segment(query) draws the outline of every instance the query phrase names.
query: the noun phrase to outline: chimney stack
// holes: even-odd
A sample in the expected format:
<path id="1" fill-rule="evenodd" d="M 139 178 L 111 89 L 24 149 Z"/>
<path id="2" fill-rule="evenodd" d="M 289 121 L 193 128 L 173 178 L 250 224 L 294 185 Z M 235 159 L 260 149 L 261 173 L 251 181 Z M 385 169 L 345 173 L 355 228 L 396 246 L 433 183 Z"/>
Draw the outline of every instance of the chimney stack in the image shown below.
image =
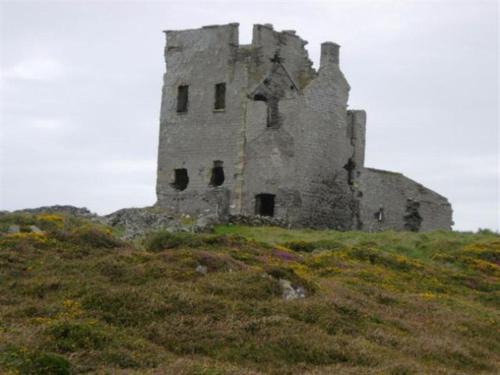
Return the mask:
<path id="1" fill-rule="evenodd" d="M 332 42 L 325 42 L 321 44 L 321 50 L 320 67 L 329 64 L 339 64 L 339 51 L 340 45 L 337 44 Z"/>

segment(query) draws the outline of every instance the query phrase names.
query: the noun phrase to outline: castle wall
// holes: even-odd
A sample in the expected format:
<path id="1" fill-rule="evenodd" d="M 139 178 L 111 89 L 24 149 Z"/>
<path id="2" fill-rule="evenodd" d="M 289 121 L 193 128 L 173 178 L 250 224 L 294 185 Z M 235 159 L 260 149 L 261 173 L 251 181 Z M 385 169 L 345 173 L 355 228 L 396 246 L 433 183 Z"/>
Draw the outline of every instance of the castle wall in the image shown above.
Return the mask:
<path id="1" fill-rule="evenodd" d="M 449 229 L 451 225 L 451 207 L 446 199 L 400 174 L 364 168 L 366 127 L 366 113 L 361 110 L 347 110 L 350 87 L 339 67 L 339 46 L 331 41 L 321 45 L 321 65 L 316 73 L 305 49 L 307 43 L 291 31 L 276 32 L 270 25 L 254 25 L 252 44 L 240 46 L 238 42 L 238 24 L 229 24 L 192 30 L 168 31 L 165 53 L 167 72 L 164 77 L 160 118 L 160 141 L 158 157 L 157 205 L 167 210 L 190 214 L 263 214 L 262 206 L 273 200 L 272 215 L 297 226 L 332 228 L 343 230 L 429 230 L 438 228 Z M 215 109 L 215 84 L 225 83 L 225 110 Z M 173 185 L 175 172 L 180 169 L 190 177 L 187 186 Z M 178 98 L 179 86 L 189 86 L 187 109 Z M 222 184 L 214 184 L 213 166 L 223 170 L 224 180 Z"/>
<path id="2" fill-rule="evenodd" d="M 256 50 L 257 54 L 250 68 L 250 84 L 255 84 L 261 81 L 272 66 L 271 60 L 275 55 L 277 50 L 287 71 L 294 82 L 299 88 L 303 88 L 315 74 L 312 63 L 309 59 L 307 51 L 304 46 L 308 43 L 296 35 L 294 31 L 288 31 L 278 32 L 273 30 L 272 26 L 264 25 L 254 25 L 252 37 L 252 48 Z"/>
<path id="3" fill-rule="evenodd" d="M 165 51 L 167 70 L 164 80 L 160 118 L 160 129 L 157 188 L 158 206 L 186 213 L 204 213 L 229 210 L 231 192 L 234 188 L 234 177 L 238 152 L 240 122 L 242 107 L 242 89 L 246 83 L 246 78 L 234 66 L 233 60 L 238 44 L 238 32 L 237 23 L 223 26 L 209 27 L 195 30 L 175 31 L 167 31 L 167 45 Z M 171 185 L 175 168 L 184 168 L 188 170 L 189 182 L 187 188 L 182 191 L 177 191 Z M 226 83 L 226 105 L 224 111 L 214 111 L 214 95 L 215 85 L 222 82 Z M 209 186 L 214 161 L 223 161 L 225 180 L 223 185 L 219 187 Z M 189 85 L 187 112 L 177 113 L 177 89 L 179 85 Z"/>
<path id="4" fill-rule="evenodd" d="M 348 136 L 351 140 L 351 143 L 353 147 L 353 153 L 352 158 L 355 165 L 356 170 L 361 170 L 364 166 L 365 157 L 366 137 L 366 112 L 363 110 L 348 110 L 348 117 L 347 121 L 348 125 Z"/>
<path id="5" fill-rule="evenodd" d="M 367 231 L 396 230 L 426 231 L 438 229 L 450 230 L 453 223 L 451 206 L 447 199 L 399 173 L 366 168 L 361 171 L 359 182 L 359 189 L 363 195 L 360 203 L 361 219 L 363 224 L 362 229 Z M 380 217 L 381 207 L 383 212 Z"/>
<path id="6" fill-rule="evenodd" d="M 303 178 L 309 184 L 303 184 L 303 211 L 302 224 L 310 226 L 343 229 L 350 229 L 352 225 L 352 196 L 348 182 L 348 174 L 344 167 L 353 151 L 348 137 L 347 104 L 350 87 L 337 64 L 330 62 L 321 66 L 317 76 L 304 90 L 304 103 L 300 113 L 296 118 L 300 132 L 296 135 L 300 141 L 299 157 L 302 163 L 301 169 L 304 173 Z"/>
<path id="7" fill-rule="evenodd" d="M 333 227 L 341 229 L 349 229 L 352 224 L 352 193 L 347 183 L 347 172 L 343 167 L 353 153 L 353 147 L 350 142 L 346 112 L 349 86 L 337 64 L 329 63 L 322 66 L 318 74 L 311 78 L 303 90 L 292 91 L 278 102 L 281 125 L 277 128 L 266 128 L 265 124 L 266 108 L 264 103 L 251 101 L 247 105 L 247 138 L 243 214 L 254 214 L 255 195 L 261 193 L 276 194 L 276 215 L 299 225 L 321 227 Z M 292 71 L 285 58 L 282 64 L 287 71 Z"/>

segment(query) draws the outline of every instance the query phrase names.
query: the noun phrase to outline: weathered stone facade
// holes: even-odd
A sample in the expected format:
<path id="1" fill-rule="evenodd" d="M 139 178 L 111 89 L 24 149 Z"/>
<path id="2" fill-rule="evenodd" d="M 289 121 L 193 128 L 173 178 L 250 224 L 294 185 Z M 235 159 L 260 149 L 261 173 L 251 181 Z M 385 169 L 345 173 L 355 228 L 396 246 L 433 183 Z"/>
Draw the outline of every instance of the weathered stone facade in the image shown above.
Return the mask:
<path id="1" fill-rule="evenodd" d="M 215 215 L 221 217 L 232 215 L 260 215 L 277 217 L 293 225 L 344 230 L 414 230 L 451 229 L 452 211 L 447 199 L 397 173 L 380 171 L 364 167 L 365 133 L 366 115 L 364 111 L 347 109 L 350 87 L 339 67 L 339 46 L 331 41 L 321 44 L 321 62 L 318 71 L 314 70 L 305 47 L 307 43 L 291 31 L 276 32 L 271 25 L 254 25 L 251 45 L 239 45 L 237 23 L 183 31 L 166 31 L 167 41 L 165 52 L 167 72 L 164 76 L 160 122 L 157 185 L 158 206 L 168 211 L 199 215 Z"/>

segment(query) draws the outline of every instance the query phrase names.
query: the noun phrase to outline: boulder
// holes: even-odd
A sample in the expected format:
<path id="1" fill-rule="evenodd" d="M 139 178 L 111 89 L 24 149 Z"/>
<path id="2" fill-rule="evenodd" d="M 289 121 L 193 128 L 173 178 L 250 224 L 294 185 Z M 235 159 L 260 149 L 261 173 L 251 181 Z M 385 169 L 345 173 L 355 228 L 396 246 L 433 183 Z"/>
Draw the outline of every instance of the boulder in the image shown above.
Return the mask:
<path id="1" fill-rule="evenodd" d="M 31 232 L 36 233 L 42 233 L 42 230 L 36 226 L 34 225 L 30 225 L 29 228 Z"/>
<path id="2" fill-rule="evenodd" d="M 19 233 L 20 231 L 20 226 L 18 225 L 10 225 L 7 232 L 10 233 Z"/>
<path id="3" fill-rule="evenodd" d="M 306 297 L 306 293 L 304 288 L 300 286 L 295 286 L 288 280 L 284 279 L 280 279 L 279 282 L 282 289 L 282 298 L 286 300 L 293 300 Z"/>
<path id="4" fill-rule="evenodd" d="M 208 270 L 206 266 L 200 265 L 198 265 L 195 270 L 199 273 L 204 275 L 207 274 Z"/>

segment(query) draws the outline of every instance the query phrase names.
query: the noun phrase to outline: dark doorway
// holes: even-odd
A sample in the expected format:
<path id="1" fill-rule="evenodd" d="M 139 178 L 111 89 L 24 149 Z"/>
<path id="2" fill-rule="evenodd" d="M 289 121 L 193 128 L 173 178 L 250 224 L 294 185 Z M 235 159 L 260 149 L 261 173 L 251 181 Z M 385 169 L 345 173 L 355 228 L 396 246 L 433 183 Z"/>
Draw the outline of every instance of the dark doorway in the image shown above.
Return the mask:
<path id="1" fill-rule="evenodd" d="M 180 85 L 182 86 L 178 86 L 177 105 L 177 112 L 187 112 L 188 104 L 188 85 Z"/>
<path id="2" fill-rule="evenodd" d="M 275 199 L 275 195 L 271 194 L 267 194 L 263 193 L 264 194 L 258 194 L 256 195 L 255 212 L 256 215 L 273 217 L 274 215 Z"/>
<path id="3" fill-rule="evenodd" d="M 183 168 L 179 169 L 175 169 L 174 172 L 175 176 L 174 177 L 174 182 L 170 184 L 172 185 L 171 186 L 177 190 L 181 191 L 186 189 L 188 185 L 189 181 L 189 179 L 187 169 Z"/>
<path id="4" fill-rule="evenodd" d="M 411 199 L 407 199 L 406 209 L 404 219 L 404 224 L 405 230 L 416 232 L 420 231 L 421 224 L 423 220 L 419 212 L 420 203 Z"/>
<path id="5" fill-rule="evenodd" d="M 221 161 L 214 161 L 214 165 L 212 169 L 212 173 L 210 183 L 210 185 L 215 186 L 221 186 L 224 182 L 225 179 L 223 167 L 223 162 Z"/>

